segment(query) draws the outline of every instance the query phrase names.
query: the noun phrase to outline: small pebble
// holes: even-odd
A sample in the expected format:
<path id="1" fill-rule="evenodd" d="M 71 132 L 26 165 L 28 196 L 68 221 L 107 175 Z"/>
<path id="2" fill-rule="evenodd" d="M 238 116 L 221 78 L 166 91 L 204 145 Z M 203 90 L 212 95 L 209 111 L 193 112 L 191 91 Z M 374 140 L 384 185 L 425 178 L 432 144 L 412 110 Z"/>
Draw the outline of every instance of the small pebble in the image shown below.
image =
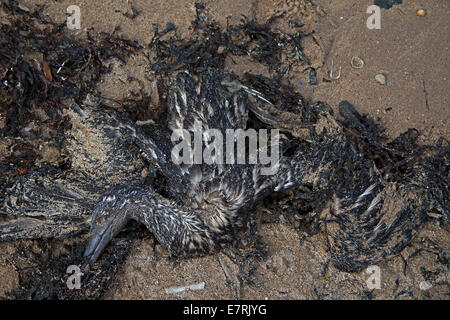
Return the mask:
<path id="1" fill-rule="evenodd" d="M 416 11 L 416 14 L 421 17 L 424 17 L 427 13 L 425 9 L 420 9 Z"/>
<path id="2" fill-rule="evenodd" d="M 379 84 L 384 85 L 387 83 L 387 80 L 385 75 L 381 73 L 375 76 L 375 79 Z"/>

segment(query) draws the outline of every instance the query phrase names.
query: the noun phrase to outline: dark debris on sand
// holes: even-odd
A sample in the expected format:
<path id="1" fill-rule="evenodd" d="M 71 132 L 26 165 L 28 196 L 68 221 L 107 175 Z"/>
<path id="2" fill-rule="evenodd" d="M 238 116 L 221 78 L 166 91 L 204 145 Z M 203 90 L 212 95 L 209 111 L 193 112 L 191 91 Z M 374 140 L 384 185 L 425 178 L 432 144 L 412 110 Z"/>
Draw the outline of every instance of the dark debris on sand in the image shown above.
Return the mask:
<path id="1" fill-rule="evenodd" d="M 382 8 L 386 9 L 390 9 L 393 5 L 397 5 L 402 3 L 402 0 L 375 0 L 374 3 L 376 5 Z"/>
<path id="2" fill-rule="evenodd" d="M 228 25 L 224 31 L 215 23 L 209 19 L 205 12 L 205 8 L 202 4 L 196 3 L 196 19 L 192 22 L 193 34 L 190 39 L 181 39 L 175 36 L 176 26 L 172 23 L 168 23 L 163 30 L 154 24 L 154 36 L 148 48 L 154 48 L 156 55 L 153 61 L 151 61 L 150 68 L 157 74 L 166 73 L 179 69 L 188 70 L 197 73 L 205 72 L 210 67 L 218 69 L 223 69 L 227 54 L 251 56 L 259 62 L 266 64 L 271 70 L 275 70 L 280 74 L 282 68 L 280 60 L 281 52 L 287 50 L 294 61 L 299 61 L 309 65 L 309 61 L 304 55 L 300 40 L 307 35 L 295 30 L 291 35 L 272 31 L 271 25 L 275 20 L 281 18 L 276 16 L 271 18 L 263 24 L 258 24 L 244 16 L 238 25 Z"/>
<path id="3" fill-rule="evenodd" d="M 9 22 L 1 24 L 0 33 L 0 67 L 1 73 L 0 94 L 0 112 L 6 116 L 6 124 L 0 131 L 0 138 L 14 138 L 19 141 L 10 147 L 11 154 L 0 160 L 1 177 L 0 182 L 0 195 L 13 181 L 14 177 L 28 173 L 34 166 L 38 156 L 38 152 L 30 141 L 42 139 L 61 149 L 63 134 L 70 126 L 63 114 L 63 109 L 68 106 L 63 102 L 70 99 L 78 103 L 83 100 L 87 93 L 94 89 L 101 76 L 109 71 L 105 61 L 114 56 L 124 61 L 139 48 L 138 44 L 106 34 L 100 40 L 88 35 L 88 41 L 82 42 L 68 35 L 65 31 L 66 24 L 57 24 L 43 18 L 41 14 L 44 7 L 39 7 L 35 12 L 26 12 L 20 9 L 16 1 L 6 1 L 1 3 L 1 8 L 9 15 Z M 65 159 L 61 159 L 60 165 L 69 169 L 70 163 Z M 35 129 L 27 127 L 32 122 L 36 124 Z"/>

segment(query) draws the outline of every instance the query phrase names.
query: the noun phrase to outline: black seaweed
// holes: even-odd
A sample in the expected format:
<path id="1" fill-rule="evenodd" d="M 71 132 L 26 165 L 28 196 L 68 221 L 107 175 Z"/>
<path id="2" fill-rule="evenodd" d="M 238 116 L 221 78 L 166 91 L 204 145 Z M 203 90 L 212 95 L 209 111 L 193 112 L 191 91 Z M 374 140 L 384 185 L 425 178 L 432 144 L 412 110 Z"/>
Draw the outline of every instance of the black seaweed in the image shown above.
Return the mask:
<path id="1" fill-rule="evenodd" d="M 397 5 L 402 3 L 402 0 L 375 0 L 374 3 L 376 5 L 382 8 L 386 9 L 390 9 L 393 5 Z"/>

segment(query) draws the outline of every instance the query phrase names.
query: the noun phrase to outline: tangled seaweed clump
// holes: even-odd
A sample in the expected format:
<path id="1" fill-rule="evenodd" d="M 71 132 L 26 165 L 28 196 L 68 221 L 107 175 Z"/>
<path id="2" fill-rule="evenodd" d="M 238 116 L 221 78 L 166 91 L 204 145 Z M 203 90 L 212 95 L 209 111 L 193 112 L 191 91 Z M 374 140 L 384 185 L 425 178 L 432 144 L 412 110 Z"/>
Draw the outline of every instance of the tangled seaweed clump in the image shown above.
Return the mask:
<path id="1" fill-rule="evenodd" d="M 73 127 L 66 113 L 70 103 L 83 101 L 88 93 L 92 92 L 103 75 L 109 72 L 108 61 L 112 56 L 124 62 L 140 48 L 135 42 L 119 38 L 112 35 L 103 35 L 99 38 L 88 35 L 87 40 L 77 39 L 66 32 L 66 23 L 58 24 L 44 18 L 43 14 L 44 6 L 39 6 L 33 11 L 24 8 L 15 1 L 2 1 L 0 7 L 7 15 L 8 19 L 0 24 L 0 111 L 2 123 L 0 127 L 0 136 L 2 143 L 9 144 L 7 149 L 9 153 L 0 155 L 0 200 L 2 204 L 0 222 L 9 221 L 9 217 L 5 213 L 5 199 L 10 189 L 18 179 L 26 179 L 39 172 L 71 172 L 71 157 L 65 151 L 65 134 Z M 82 244 L 65 244 L 44 240 L 36 240 L 36 244 L 26 242 L 19 245 L 17 252 L 11 261 L 19 272 L 20 286 L 17 292 L 11 292 L 12 297 L 23 299 L 46 299 L 50 298 L 65 299 L 88 297 L 99 297 L 100 293 L 104 292 L 117 270 L 114 264 L 107 264 L 103 275 L 90 277 L 89 284 L 83 292 L 68 292 L 64 282 L 59 281 L 64 277 L 67 265 L 74 264 L 76 259 L 80 257 Z M 109 260 L 118 262 L 122 261 L 129 249 L 125 245 L 123 250 L 119 250 L 109 256 Z M 70 254 L 55 250 L 55 246 L 65 246 Z M 48 163 L 49 151 L 57 155 L 51 159 L 53 163 Z"/>
<path id="2" fill-rule="evenodd" d="M 9 168 L 4 161 L 13 163 L 18 172 L 11 172 L 2 176 L 6 177 L 28 172 L 34 165 L 39 153 L 36 149 L 38 141 L 52 141 L 52 145 L 61 150 L 62 136 L 70 125 L 64 115 L 68 100 L 78 102 L 83 101 L 86 94 L 94 90 L 101 76 L 109 71 L 106 61 L 113 57 L 124 61 L 140 47 L 135 43 L 106 34 L 102 39 L 95 39 L 88 34 L 88 39 L 84 41 L 76 39 L 66 33 L 66 25 L 55 23 L 42 17 L 43 6 L 38 7 L 34 12 L 23 11 L 16 1 L 3 1 L 0 8 L 9 14 L 8 22 L 2 23 L 0 30 L 0 66 L 1 72 L 0 94 L 0 112 L 5 115 L 5 123 L 0 129 L 0 138 L 23 138 L 15 144 L 8 159 L 3 160 L 2 168 Z M 67 160 L 62 159 L 60 165 L 68 166 Z"/>
<path id="3" fill-rule="evenodd" d="M 161 32 L 158 26 L 154 24 L 154 36 L 148 47 L 155 50 L 156 55 L 150 65 L 151 69 L 158 74 L 180 69 L 198 72 L 204 72 L 210 67 L 218 69 L 223 69 L 227 55 L 243 55 L 252 57 L 259 62 L 266 64 L 273 70 L 278 70 L 282 68 L 280 60 L 282 52 L 289 52 L 292 62 L 297 61 L 308 65 L 310 64 L 303 52 L 301 41 L 307 35 L 298 30 L 291 34 L 272 31 L 271 24 L 282 17 L 272 17 L 263 24 L 259 24 L 243 15 L 241 23 L 237 25 L 227 25 L 226 30 L 221 30 L 220 26 L 209 19 L 205 12 L 205 8 L 202 4 L 196 3 L 196 19 L 192 22 L 193 34 L 190 39 L 181 39 L 172 35 L 169 39 L 163 40 L 163 36 L 176 32 L 176 26 L 169 22 Z"/>

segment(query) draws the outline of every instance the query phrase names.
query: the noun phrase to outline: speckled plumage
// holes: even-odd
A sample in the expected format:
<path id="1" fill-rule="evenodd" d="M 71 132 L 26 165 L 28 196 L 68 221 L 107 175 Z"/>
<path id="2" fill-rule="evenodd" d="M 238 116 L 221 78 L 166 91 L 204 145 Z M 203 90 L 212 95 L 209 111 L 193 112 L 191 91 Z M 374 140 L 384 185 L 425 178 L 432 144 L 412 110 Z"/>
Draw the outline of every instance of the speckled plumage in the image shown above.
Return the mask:
<path id="1" fill-rule="evenodd" d="M 225 135 L 225 129 L 247 129 L 247 120 L 251 111 L 263 122 L 286 129 L 304 131 L 296 134 L 303 142 L 291 156 L 282 155 L 278 164 L 278 171 L 273 175 L 261 175 L 261 165 L 196 164 L 176 166 L 168 160 L 173 143 L 166 140 L 156 144 L 138 128 L 131 130 L 137 144 L 148 158 L 156 162 L 171 183 L 169 189 L 178 204 L 162 198 L 147 187 L 137 186 L 128 186 L 111 191 L 97 205 L 94 211 L 92 233 L 95 237 L 102 225 L 95 222 L 104 214 L 106 219 L 126 216 L 144 223 L 160 242 L 177 256 L 199 252 L 210 252 L 231 241 L 252 216 L 252 210 L 259 201 L 270 194 L 306 184 L 316 191 L 331 196 L 329 203 L 325 203 L 317 213 L 327 228 L 334 262 L 339 267 L 345 270 L 354 271 L 398 253 L 408 242 L 421 224 L 427 197 L 412 185 L 399 185 L 397 190 L 391 190 L 397 184 L 384 181 L 373 162 L 357 152 L 353 142 L 345 134 L 328 109 L 320 104 L 309 106 L 309 112 L 315 113 L 315 123 L 304 124 L 294 119 L 277 118 L 265 112 L 263 108 L 266 101 L 259 103 L 258 99 L 246 93 L 252 91 L 240 84 L 236 78 L 215 70 L 211 70 L 199 80 L 186 73 L 179 74 L 168 95 L 168 126 L 169 130 L 186 129 L 192 132 L 196 130 L 219 129 Z M 350 177 L 355 180 L 337 182 L 337 170 L 346 162 L 351 162 L 354 167 Z M 97 242 L 91 240 L 86 253 L 94 261 L 99 251 L 93 251 L 91 244 Z M 419 192 L 419 196 L 412 201 L 412 194 L 406 195 L 404 190 Z M 396 202 L 394 206 L 384 206 L 390 201 Z M 115 203 L 106 200 L 111 196 L 115 197 Z M 352 113 L 356 110 L 342 110 Z"/>
<path id="2" fill-rule="evenodd" d="M 333 261 L 341 270 L 356 271 L 397 254 L 407 245 L 425 219 L 426 210 L 446 210 L 427 189 L 427 171 L 421 166 L 400 181 L 390 179 L 376 168 L 374 161 L 359 151 L 354 140 L 347 134 L 328 108 L 321 104 L 303 104 L 299 115 L 285 113 L 283 117 L 271 115 L 267 110 L 267 102 L 253 95 L 254 91 L 242 85 L 236 77 L 211 68 L 200 78 L 184 72 L 179 73 L 170 88 L 167 99 L 167 125 L 138 125 L 110 110 L 95 108 L 96 102 L 85 103 L 84 110 L 74 107 L 71 115 L 75 126 L 67 137 L 79 160 L 78 174 L 63 177 L 56 191 L 47 192 L 55 173 L 37 177 L 31 185 L 29 181 L 18 181 L 6 204 L 8 214 L 19 216 L 25 223 L 21 225 L 11 222 L 0 225 L 0 240 L 11 240 L 41 237 L 64 237 L 84 231 L 90 222 L 82 217 L 93 207 L 90 236 L 85 255 L 92 264 L 111 240 L 131 218 L 143 223 L 162 245 L 169 249 L 174 256 L 182 256 L 197 253 L 210 253 L 235 239 L 238 233 L 252 218 L 252 212 L 257 203 L 273 193 L 301 186 L 308 187 L 320 204 L 312 213 L 323 226 L 328 238 Z M 279 128 L 295 137 L 294 146 L 288 147 L 290 139 L 283 139 L 280 144 L 281 153 L 276 174 L 262 176 L 260 164 L 187 164 L 177 165 L 171 161 L 171 151 L 174 145 L 170 138 L 173 129 L 199 130 L 218 129 L 224 133 L 226 129 L 247 129 L 251 112 L 265 128 Z M 139 149 L 146 159 L 156 166 L 168 180 L 166 199 L 148 185 L 138 185 L 140 171 L 145 165 L 139 157 Z M 46 218 L 36 224 L 32 216 L 17 213 L 30 208 L 29 201 L 19 195 L 31 193 L 38 195 L 42 205 L 32 205 L 34 216 L 38 212 Z M 343 106 L 342 112 L 350 118 L 360 116 L 352 108 Z M 124 184 L 109 188 L 95 205 L 99 193 L 117 182 L 117 175 Z M 100 150 L 89 148 L 88 139 L 98 139 Z M 56 202 L 61 211 L 55 217 L 47 214 Z M 88 132 L 91 136 L 78 137 L 77 132 Z M 57 217 L 71 217 L 63 224 Z M 80 171 L 86 179 L 80 179 Z M 111 177 L 112 169 L 116 177 Z"/>

